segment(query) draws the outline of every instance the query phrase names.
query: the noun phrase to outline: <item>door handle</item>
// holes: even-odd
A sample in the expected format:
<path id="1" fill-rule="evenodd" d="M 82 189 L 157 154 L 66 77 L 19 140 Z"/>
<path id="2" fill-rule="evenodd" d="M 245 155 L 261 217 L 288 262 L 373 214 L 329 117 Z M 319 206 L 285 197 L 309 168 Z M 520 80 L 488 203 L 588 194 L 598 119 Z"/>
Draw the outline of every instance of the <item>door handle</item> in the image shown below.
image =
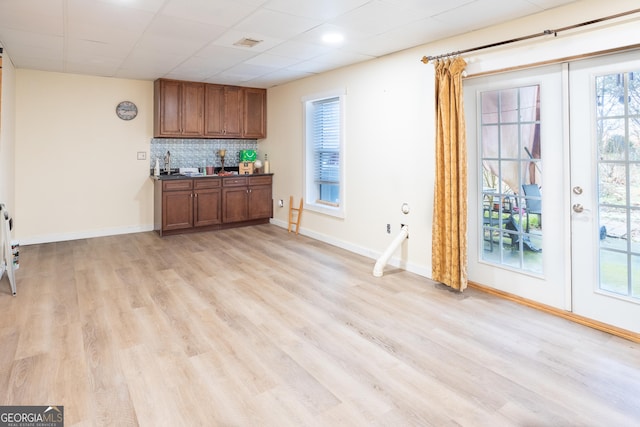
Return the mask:
<path id="1" fill-rule="evenodd" d="M 584 208 L 582 204 L 576 203 L 578 204 L 574 204 L 573 207 L 574 212 L 579 213 L 580 213 L 584 211 Z"/>
<path id="2" fill-rule="evenodd" d="M 579 186 L 575 186 L 574 188 L 573 186 L 573 193 L 577 195 L 581 195 L 583 193 L 583 189 Z"/>

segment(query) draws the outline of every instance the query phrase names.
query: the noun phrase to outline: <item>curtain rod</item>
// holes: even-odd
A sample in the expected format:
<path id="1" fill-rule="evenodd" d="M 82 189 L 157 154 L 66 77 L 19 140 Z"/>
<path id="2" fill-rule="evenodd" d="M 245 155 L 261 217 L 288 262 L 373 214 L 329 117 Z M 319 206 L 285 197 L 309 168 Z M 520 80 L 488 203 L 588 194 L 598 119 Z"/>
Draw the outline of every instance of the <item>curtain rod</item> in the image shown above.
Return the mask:
<path id="1" fill-rule="evenodd" d="M 539 37 L 553 34 L 555 38 L 558 32 L 569 30 L 621 17 L 633 14 L 640 12 L 640 9 L 635 9 L 633 10 L 588 21 L 552 30 L 544 30 L 543 32 L 511 39 L 485 45 L 457 51 L 433 56 L 423 56 L 421 60 L 424 64 L 428 64 L 431 61 L 458 55 L 466 53 L 504 45 Z"/>

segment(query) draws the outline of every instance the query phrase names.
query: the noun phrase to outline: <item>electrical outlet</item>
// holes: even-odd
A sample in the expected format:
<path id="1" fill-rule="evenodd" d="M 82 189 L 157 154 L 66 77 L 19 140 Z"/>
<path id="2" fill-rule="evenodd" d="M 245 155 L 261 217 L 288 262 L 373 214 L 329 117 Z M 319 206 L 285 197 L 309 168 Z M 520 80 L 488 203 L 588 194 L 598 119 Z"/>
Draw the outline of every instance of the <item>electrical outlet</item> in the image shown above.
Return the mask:
<path id="1" fill-rule="evenodd" d="M 279 207 L 282 207 L 280 208 L 284 207 L 284 204 L 283 199 L 280 199 L 278 202 Z"/>
<path id="2" fill-rule="evenodd" d="M 146 152 L 142 151 L 138 151 L 140 152 L 137 152 L 137 160 L 146 160 Z"/>
<path id="3" fill-rule="evenodd" d="M 386 227 L 387 234 L 390 234 L 391 232 L 391 225 L 389 224 L 387 224 Z"/>

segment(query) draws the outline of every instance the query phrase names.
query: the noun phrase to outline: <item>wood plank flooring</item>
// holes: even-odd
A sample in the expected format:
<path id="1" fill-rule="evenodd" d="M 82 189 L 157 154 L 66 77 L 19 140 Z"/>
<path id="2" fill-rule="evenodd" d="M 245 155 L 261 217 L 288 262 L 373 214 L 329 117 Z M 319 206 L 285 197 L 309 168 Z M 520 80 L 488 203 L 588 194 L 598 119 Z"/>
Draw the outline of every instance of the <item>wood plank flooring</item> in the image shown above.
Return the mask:
<path id="1" fill-rule="evenodd" d="M 267 224 L 254 227 L 160 238 L 152 232 L 22 247 L 17 277 L 18 295 L 12 298 L 6 276 L 0 283 L 0 405 L 65 405 L 65 426 L 622 426 L 640 425 L 640 345 L 470 288 L 460 295 L 419 276 L 387 267 L 383 278 L 372 277 L 373 261 Z"/>

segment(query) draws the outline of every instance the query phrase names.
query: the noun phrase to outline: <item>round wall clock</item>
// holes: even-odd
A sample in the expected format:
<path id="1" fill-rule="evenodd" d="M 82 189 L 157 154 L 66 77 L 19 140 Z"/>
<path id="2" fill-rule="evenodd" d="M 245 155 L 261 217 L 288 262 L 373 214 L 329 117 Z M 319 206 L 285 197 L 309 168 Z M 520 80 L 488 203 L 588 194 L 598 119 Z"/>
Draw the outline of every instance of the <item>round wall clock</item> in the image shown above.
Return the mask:
<path id="1" fill-rule="evenodd" d="M 122 101 L 117 105 L 116 109 L 116 113 L 119 118 L 123 120 L 132 120 L 137 116 L 138 112 L 137 106 L 133 102 L 127 101 Z"/>

